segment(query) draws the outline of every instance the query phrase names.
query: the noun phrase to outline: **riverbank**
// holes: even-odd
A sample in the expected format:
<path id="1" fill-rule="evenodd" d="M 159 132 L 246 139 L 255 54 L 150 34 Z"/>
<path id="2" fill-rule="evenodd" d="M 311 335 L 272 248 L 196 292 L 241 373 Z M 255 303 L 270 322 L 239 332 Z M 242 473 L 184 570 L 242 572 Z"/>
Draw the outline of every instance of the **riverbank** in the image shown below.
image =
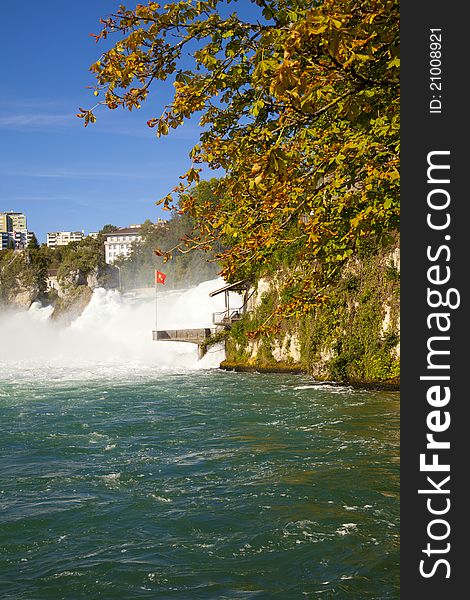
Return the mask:
<path id="1" fill-rule="evenodd" d="M 255 366 L 247 364 L 235 363 L 225 360 L 221 362 L 219 369 L 226 371 L 232 371 L 241 373 L 280 374 L 307 375 L 308 377 L 308 372 L 304 369 L 290 365 L 278 365 L 269 367 Z M 340 382 L 334 381 L 313 379 L 312 384 L 321 385 L 330 385 L 341 387 L 348 386 L 357 389 L 385 391 L 400 391 L 400 384 L 399 380 L 386 382 L 380 381 L 375 382 L 369 381 L 354 381 Z"/>

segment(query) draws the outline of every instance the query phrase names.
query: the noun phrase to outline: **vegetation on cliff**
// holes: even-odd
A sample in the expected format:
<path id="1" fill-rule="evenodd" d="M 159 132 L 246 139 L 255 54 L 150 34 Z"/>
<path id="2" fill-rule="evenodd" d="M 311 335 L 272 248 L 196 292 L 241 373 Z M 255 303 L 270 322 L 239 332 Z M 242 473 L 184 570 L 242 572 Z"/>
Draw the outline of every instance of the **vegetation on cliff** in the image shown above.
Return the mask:
<path id="1" fill-rule="evenodd" d="M 162 269 L 162 259 L 155 254 L 155 247 L 162 245 L 168 247 L 177 246 L 193 229 L 190 216 L 174 213 L 162 228 L 147 220 L 141 227 L 142 241 L 134 243 L 130 256 L 118 259 L 114 265 L 106 265 L 104 247 L 105 234 L 114 231 L 118 227 L 108 224 L 103 227 L 96 238 L 87 237 L 82 240 L 54 248 L 38 244 L 36 238 L 24 251 L 0 250 L 0 303 L 27 307 L 35 300 L 54 304 L 56 317 L 79 308 L 83 309 L 90 297 L 90 290 L 96 287 L 129 289 L 154 286 L 155 269 Z M 220 270 L 220 266 L 215 257 L 216 251 L 206 252 L 198 251 L 189 253 L 177 248 L 171 261 L 167 262 L 164 269 L 169 276 L 166 283 L 168 288 L 185 287 L 197 284 L 204 280 L 215 277 Z M 60 294 L 55 290 L 47 287 L 47 274 L 54 274 L 60 287 Z M 199 185 L 199 193 L 207 197 L 214 183 L 209 182 Z"/>
<path id="2" fill-rule="evenodd" d="M 29 306 L 34 299 L 44 297 L 46 292 L 46 286 L 45 282 L 46 272 L 46 265 L 41 254 L 36 250 L 31 250 L 19 252 L 10 249 L 0 251 L 0 305 L 6 305 Z"/>
<path id="3" fill-rule="evenodd" d="M 309 314 L 284 319 L 274 328 L 263 327 L 282 302 L 282 296 L 287 292 L 282 281 L 288 276 L 284 270 L 270 275 L 260 280 L 268 284 L 257 305 L 238 323 L 234 325 L 226 345 L 227 352 L 226 365 L 240 367 L 301 369 L 313 375 L 318 379 L 348 382 L 380 382 L 399 383 L 399 305 L 400 283 L 398 247 L 385 252 L 352 258 L 345 266 L 334 283 L 329 284 L 325 301 Z"/>
<path id="4" fill-rule="evenodd" d="M 26 249 L 19 251 L 8 250 L 0 251 L 0 303 L 28 308 L 32 302 L 39 301 L 45 304 L 55 304 L 57 314 L 64 313 L 78 303 L 83 307 L 82 299 L 89 296 L 85 290 L 91 277 L 95 278 L 96 284 L 105 286 L 114 280 L 105 263 L 102 240 L 88 237 L 83 240 L 55 248 L 50 248 L 45 245 L 39 246 L 35 238 Z M 52 272 L 56 276 L 62 292 L 60 299 L 56 290 L 47 286 L 47 276 Z"/>

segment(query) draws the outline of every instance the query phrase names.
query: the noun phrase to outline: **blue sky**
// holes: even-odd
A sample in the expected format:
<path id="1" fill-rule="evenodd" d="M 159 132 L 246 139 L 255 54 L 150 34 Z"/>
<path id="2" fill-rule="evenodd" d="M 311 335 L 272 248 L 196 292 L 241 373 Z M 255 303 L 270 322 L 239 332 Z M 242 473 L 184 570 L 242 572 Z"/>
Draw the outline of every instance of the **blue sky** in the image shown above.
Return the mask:
<path id="1" fill-rule="evenodd" d="M 47 231 L 74 230 L 96 231 L 107 223 L 123 226 L 169 216 L 154 203 L 179 182 L 178 176 L 186 171 L 190 164 L 188 152 L 198 139 L 197 121 L 191 122 L 168 137 L 158 139 L 146 125 L 147 118 L 160 115 L 162 106 L 168 101 L 171 83 L 157 96 L 154 92 L 142 110 L 134 112 L 99 110 L 97 123 L 84 128 L 81 120 L 75 117 L 79 107 L 91 107 L 96 100 L 87 86 L 93 85 L 94 81 L 88 69 L 105 47 L 88 35 L 101 29 L 99 20 L 122 2 L 114 0 L 81 0 L 77 2 L 66 0 L 24 0 L 20 3 L 2 3 L 2 33 L 0 44 L 3 65 L 0 89 L 0 211 L 11 210 L 23 211 L 27 214 L 29 227 L 43 243 Z M 127 2 L 130 8 L 136 2 Z"/>

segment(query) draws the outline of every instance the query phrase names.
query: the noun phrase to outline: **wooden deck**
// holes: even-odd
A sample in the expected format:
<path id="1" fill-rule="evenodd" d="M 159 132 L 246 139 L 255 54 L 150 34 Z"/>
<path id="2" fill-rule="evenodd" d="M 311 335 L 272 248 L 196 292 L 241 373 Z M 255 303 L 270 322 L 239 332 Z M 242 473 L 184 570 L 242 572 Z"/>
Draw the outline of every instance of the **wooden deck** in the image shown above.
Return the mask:
<path id="1" fill-rule="evenodd" d="M 197 345 L 198 353 L 198 360 L 202 359 L 206 351 L 206 347 L 204 343 L 211 335 L 213 331 L 209 328 L 200 328 L 196 329 L 166 330 L 152 330 L 152 337 L 153 341 L 161 341 L 180 342 L 193 343 Z"/>
<path id="2" fill-rule="evenodd" d="M 161 341 L 184 342 L 199 344 L 209 338 L 212 332 L 210 328 L 201 328 L 197 329 L 166 330 L 152 331 L 152 337 L 154 341 Z"/>

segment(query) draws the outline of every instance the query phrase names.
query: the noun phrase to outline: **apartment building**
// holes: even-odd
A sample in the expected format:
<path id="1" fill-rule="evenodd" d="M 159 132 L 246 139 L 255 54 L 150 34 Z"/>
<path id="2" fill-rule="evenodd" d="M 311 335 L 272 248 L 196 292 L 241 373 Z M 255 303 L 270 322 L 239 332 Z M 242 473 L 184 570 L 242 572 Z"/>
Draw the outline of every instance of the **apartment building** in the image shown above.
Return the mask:
<path id="1" fill-rule="evenodd" d="M 27 231 L 17 231 L 9 232 L 10 237 L 13 241 L 15 249 L 23 249 L 27 247 L 32 239 L 34 233 L 26 230 Z"/>
<path id="2" fill-rule="evenodd" d="M 1 231 L 0 229 L 0 250 L 4 250 L 7 249 L 12 246 L 11 242 L 10 244 L 11 238 L 10 234 L 6 231 Z"/>
<path id="3" fill-rule="evenodd" d="M 7 211 L 5 212 L 0 212 L 0 231 L 6 231 L 27 232 L 27 219 L 25 214 L 23 213 L 12 211 Z"/>
<path id="4" fill-rule="evenodd" d="M 7 213 L 1 212 L 0 213 L 0 232 L 5 232 L 9 231 L 9 224 L 10 222 L 8 218 Z"/>
<path id="5" fill-rule="evenodd" d="M 33 236 L 33 232 L 27 230 L 27 219 L 25 214 L 23 213 L 12 211 L 8 211 L 6 212 L 0 212 L 0 236 L 1 238 L 0 249 L 4 249 L 11 248 L 19 250 L 27 247 Z"/>
<path id="6" fill-rule="evenodd" d="M 65 231 L 51 232 L 47 233 L 47 247 L 54 248 L 60 246 L 66 246 L 72 242 L 81 241 L 85 236 L 84 230 L 72 232 L 70 231 Z"/>

